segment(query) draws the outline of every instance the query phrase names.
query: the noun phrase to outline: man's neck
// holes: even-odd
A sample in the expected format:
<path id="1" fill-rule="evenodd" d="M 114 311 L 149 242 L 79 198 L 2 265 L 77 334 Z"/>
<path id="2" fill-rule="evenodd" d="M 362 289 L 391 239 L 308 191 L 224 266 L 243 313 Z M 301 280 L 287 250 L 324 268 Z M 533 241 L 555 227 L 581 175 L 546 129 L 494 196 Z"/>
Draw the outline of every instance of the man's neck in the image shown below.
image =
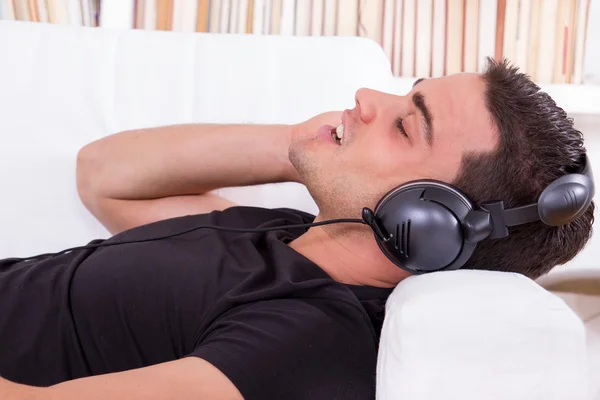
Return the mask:
<path id="1" fill-rule="evenodd" d="M 304 234 L 290 243 L 290 247 L 316 264 L 335 280 L 346 284 L 393 288 L 399 281 L 411 275 L 393 264 L 381 251 L 372 236 L 347 230 L 335 229 L 329 229 L 320 226 L 311 228 Z M 364 226 L 359 229 L 369 229 Z"/>

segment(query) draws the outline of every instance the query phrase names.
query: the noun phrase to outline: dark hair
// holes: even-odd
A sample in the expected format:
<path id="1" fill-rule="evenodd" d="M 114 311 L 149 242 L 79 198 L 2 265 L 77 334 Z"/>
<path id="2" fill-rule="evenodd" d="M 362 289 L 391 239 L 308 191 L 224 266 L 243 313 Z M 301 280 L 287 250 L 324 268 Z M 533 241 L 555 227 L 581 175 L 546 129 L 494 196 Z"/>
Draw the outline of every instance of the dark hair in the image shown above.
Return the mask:
<path id="1" fill-rule="evenodd" d="M 525 74 L 520 72 L 505 59 L 498 61 L 488 58 L 488 64 L 482 76 L 486 84 L 485 101 L 498 133 L 498 147 L 491 153 L 465 155 L 458 175 L 453 183 L 477 203 L 489 200 L 503 200 L 506 208 L 534 203 L 544 188 L 555 179 L 578 167 L 577 163 L 585 152 L 582 133 L 574 128 L 572 119 Z M 502 239 L 486 240 L 479 243 L 473 255 L 464 268 L 516 272 L 535 279 L 548 272 L 557 265 L 566 263 L 582 250 L 592 233 L 594 202 L 581 217 L 565 226 L 551 227 L 538 221 L 509 229 L 510 236 Z"/>

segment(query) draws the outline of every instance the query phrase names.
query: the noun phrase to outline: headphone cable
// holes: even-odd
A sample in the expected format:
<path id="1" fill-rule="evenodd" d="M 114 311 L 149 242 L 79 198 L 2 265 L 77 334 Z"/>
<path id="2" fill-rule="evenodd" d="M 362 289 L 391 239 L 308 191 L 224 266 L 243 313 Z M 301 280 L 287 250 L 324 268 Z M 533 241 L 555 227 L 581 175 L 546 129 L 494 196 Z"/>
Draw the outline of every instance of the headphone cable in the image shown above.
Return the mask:
<path id="1" fill-rule="evenodd" d="M 365 224 L 365 221 L 360 219 L 335 219 L 312 223 L 298 224 L 288 225 L 284 225 L 266 228 L 233 228 L 220 226 L 206 225 L 201 225 L 179 232 L 172 234 L 150 238 L 126 241 L 106 242 L 73 247 L 54 253 L 46 253 L 35 256 L 23 258 L 10 258 L 4 261 L 18 262 L 53 256 L 59 256 L 74 251 L 125 244 L 139 243 L 160 240 L 182 235 L 201 229 L 211 229 L 219 231 L 224 231 L 246 233 L 259 233 L 283 229 L 303 228 L 320 226 L 338 223 L 358 223 Z"/>

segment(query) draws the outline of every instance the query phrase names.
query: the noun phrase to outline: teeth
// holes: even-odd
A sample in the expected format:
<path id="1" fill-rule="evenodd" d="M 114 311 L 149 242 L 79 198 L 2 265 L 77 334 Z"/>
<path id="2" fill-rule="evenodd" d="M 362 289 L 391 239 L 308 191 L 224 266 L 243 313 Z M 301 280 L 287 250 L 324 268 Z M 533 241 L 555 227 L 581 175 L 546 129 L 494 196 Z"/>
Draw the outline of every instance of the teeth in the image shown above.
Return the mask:
<path id="1" fill-rule="evenodd" d="M 339 144 L 341 145 L 343 142 L 344 129 L 344 125 L 342 124 L 341 123 L 338 127 L 331 131 L 331 135 L 334 140 Z"/>
<path id="2" fill-rule="evenodd" d="M 344 130 L 344 126 L 345 125 L 341 124 L 336 128 L 336 133 L 339 138 L 341 139 L 343 138 Z"/>

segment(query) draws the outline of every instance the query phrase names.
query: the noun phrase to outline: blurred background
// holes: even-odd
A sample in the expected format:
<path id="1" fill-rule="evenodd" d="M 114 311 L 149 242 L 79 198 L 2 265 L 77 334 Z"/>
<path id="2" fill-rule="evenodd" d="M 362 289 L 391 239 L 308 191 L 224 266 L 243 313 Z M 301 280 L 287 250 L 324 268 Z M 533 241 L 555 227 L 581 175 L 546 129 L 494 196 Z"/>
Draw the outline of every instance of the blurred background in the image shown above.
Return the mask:
<path id="1" fill-rule="evenodd" d="M 600 0 L 594 0 L 0 0 L 0 19 L 7 19 L 97 27 L 239 34 L 317 36 L 357 36 L 369 38 L 379 43 L 389 59 L 392 73 L 398 77 L 432 77 L 461 72 L 483 71 L 486 56 L 508 58 L 540 84 L 600 84 L 600 55 L 597 41 L 600 37 Z M 593 92 L 600 101 L 600 91 Z"/>

